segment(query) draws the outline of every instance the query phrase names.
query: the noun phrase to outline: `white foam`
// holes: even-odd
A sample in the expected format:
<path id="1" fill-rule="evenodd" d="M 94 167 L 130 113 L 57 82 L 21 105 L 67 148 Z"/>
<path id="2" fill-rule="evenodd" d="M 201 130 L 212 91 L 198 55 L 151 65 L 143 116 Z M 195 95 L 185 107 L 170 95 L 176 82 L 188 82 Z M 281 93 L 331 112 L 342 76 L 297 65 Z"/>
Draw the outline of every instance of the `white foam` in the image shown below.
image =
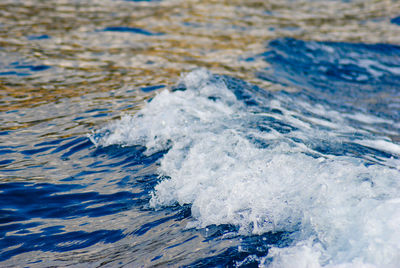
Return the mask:
<path id="1" fill-rule="evenodd" d="M 378 150 L 382 150 L 396 155 L 400 155 L 400 145 L 398 145 L 388 140 L 384 140 L 378 139 L 376 140 L 363 140 L 357 141 L 359 144 L 373 148 Z"/>
<path id="2" fill-rule="evenodd" d="M 139 144 L 146 146 L 148 154 L 170 148 L 160 162 L 159 172 L 164 179 L 156 186 L 149 205 L 155 208 L 177 204 L 192 204 L 193 227 L 205 227 L 212 224 L 233 224 L 239 226 L 242 234 L 256 234 L 279 231 L 293 232 L 294 243 L 290 248 L 272 249 L 269 257 L 274 257 L 271 267 L 368 267 L 390 267 L 400 262 L 400 174 L 398 170 L 385 166 L 385 162 L 368 166 L 362 158 L 347 156 L 325 155 L 317 152 L 309 145 L 321 142 L 326 146 L 336 146 L 345 140 L 343 133 L 355 131 L 338 112 L 310 105 L 310 109 L 327 118 L 324 122 L 317 118 L 307 118 L 299 112 L 288 108 L 288 104 L 281 99 L 265 99 L 265 106 L 270 102 L 281 110 L 282 114 L 251 110 L 238 100 L 222 81 L 213 79 L 211 74 L 204 70 L 198 70 L 181 79 L 188 90 L 174 92 L 162 91 L 135 116 L 125 116 L 99 132 L 105 136 L 94 139 L 97 144 L 105 146 L 112 144 L 130 145 Z M 288 133 L 282 132 L 270 126 L 267 118 L 275 118 L 298 129 Z M 388 140 L 382 145 L 397 152 L 398 147 Z M 259 139 L 269 146 L 261 146 L 250 137 Z M 258 130 L 259 125 L 271 128 L 268 132 Z M 325 128 L 314 127 L 310 122 L 321 123 Z M 293 142 L 293 136 L 305 142 Z"/>

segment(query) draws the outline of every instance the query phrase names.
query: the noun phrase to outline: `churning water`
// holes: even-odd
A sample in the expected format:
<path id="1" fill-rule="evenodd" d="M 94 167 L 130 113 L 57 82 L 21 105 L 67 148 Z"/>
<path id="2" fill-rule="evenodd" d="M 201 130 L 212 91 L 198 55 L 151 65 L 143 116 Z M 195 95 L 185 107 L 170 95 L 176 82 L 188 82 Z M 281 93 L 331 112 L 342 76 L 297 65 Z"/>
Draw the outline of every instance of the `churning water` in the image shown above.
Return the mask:
<path id="1" fill-rule="evenodd" d="M 399 22 L 400 6 L 396 1 L 283 1 L 278 4 L 267 1 L 39 1 L 5 1 L 0 4 L 0 72 L 1 105 L 0 154 L 0 265 L 38 267 L 58 266 L 105 267 L 177 266 L 192 267 L 398 267 L 400 260 L 400 32 Z"/>

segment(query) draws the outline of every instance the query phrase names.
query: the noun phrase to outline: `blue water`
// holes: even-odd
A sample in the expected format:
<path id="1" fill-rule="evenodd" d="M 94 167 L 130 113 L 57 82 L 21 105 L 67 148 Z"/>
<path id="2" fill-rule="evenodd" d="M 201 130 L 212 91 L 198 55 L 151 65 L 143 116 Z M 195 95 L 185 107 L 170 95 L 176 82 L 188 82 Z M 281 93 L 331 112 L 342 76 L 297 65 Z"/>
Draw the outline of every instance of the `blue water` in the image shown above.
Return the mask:
<path id="1" fill-rule="evenodd" d="M 38 72 L 47 70 L 47 69 L 51 68 L 51 66 L 45 65 L 35 65 L 27 64 L 19 62 L 13 62 L 8 65 L 3 67 L 3 71 L 0 72 L 0 76 L 8 76 L 12 75 L 21 76 L 26 76 L 30 75 L 34 72 Z"/>
<path id="2" fill-rule="evenodd" d="M 78 56 L 90 62 L 94 54 L 106 59 L 87 76 L 79 77 L 91 65 L 68 64 L 71 48 L 66 45 L 62 63 L 44 59 L 43 55 L 32 60 L 28 55 L 34 54 L 41 42 L 59 42 L 56 46 L 65 45 L 56 32 L 32 33 L 23 37 L 29 44 L 27 51 L 0 50 L 1 99 L 0 136 L 0 267 L 86 266 L 95 267 L 181 266 L 188 267 L 337 267 L 395 267 L 400 257 L 399 207 L 400 193 L 400 50 L 399 44 L 317 41 L 304 38 L 281 37 L 258 41 L 264 52 L 246 51 L 236 59 L 242 64 L 261 63 L 251 70 L 252 76 L 266 83 L 253 83 L 205 64 L 209 69 L 198 69 L 192 59 L 201 56 L 187 55 L 178 48 L 180 40 L 172 42 L 187 66 L 180 79 L 170 79 L 167 71 L 134 87 L 121 79 L 116 86 L 109 81 L 124 76 L 124 71 L 109 60 L 118 55 L 134 64 L 139 61 L 133 57 L 143 52 L 138 40 L 120 36 L 123 48 L 108 45 L 102 34 L 127 34 L 136 38 L 159 38 L 148 53 L 152 58 L 146 62 L 149 66 L 158 60 L 166 65 L 176 63 L 173 55 L 162 61 L 158 57 L 171 35 L 154 29 L 145 27 L 96 25 L 84 38 L 94 35 L 100 42 Z M 94 90 L 48 100 L 39 89 L 69 91 L 69 87 L 52 87 L 61 84 L 63 76 L 75 83 L 88 81 L 85 85 L 103 79 L 104 92 Z M 10 109 L 6 107 L 36 97 L 43 101 L 23 103 Z M 385 19 L 395 27 L 400 22 L 397 16 Z M 140 62 L 135 79 L 139 80 L 144 65 Z M 193 31 L 200 22 L 184 22 Z M 269 91 L 268 84 L 279 86 L 279 91 Z M 286 34 L 290 25 L 276 26 Z M 108 66 L 114 76 L 108 76 L 104 66 Z M 26 92 L 15 86 L 26 83 Z M 106 52 L 100 50 L 101 45 L 109 46 Z M 158 1 L 120 1 L 145 3 Z"/>
<path id="3" fill-rule="evenodd" d="M 400 26 L 400 17 L 396 17 L 392 19 L 391 22 L 395 24 L 399 24 Z"/>
<path id="4" fill-rule="evenodd" d="M 259 77 L 275 82 L 303 89 L 316 101 L 335 105 L 335 109 L 347 111 L 359 111 L 398 120 L 400 115 L 399 106 L 400 69 L 398 64 L 400 60 L 400 47 L 388 44 L 371 44 L 328 42 L 313 42 L 286 38 L 271 41 L 268 46 L 268 51 L 259 56 L 269 63 L 271 67 L 258 73 Z"/>
<path id="5" fill-rule="evenodd" d="M 116 32 L 124 32 L 129 33 L 140 34 L 149 36 L 158 35 L 162 35 L 162 33 L 154 33 L 140 28 L 130 27 L 118 26 L 115 26 L 111 27 L 107 27 L 103 30 L 105 31 Z"/>

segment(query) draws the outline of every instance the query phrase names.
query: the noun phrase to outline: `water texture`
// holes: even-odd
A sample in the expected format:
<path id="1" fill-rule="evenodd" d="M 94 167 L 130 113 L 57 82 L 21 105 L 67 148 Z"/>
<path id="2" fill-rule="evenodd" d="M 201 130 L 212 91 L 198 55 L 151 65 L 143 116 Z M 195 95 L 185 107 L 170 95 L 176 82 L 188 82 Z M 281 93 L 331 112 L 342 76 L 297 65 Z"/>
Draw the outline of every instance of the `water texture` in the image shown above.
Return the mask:
<path id="1" fill-rule="evenodd" d="M 400 83 L 399 79 L 400 71 L 399 65 L 400 59 L 400 47 L 388 44 L 373 44 L 330 42 L 317 42 L 313 41 L 307 42 L 301 40 L 287 39 L 278 39 L 270 42 L 268 51 L 259 56 L 272 65 L 264 71 L 259 73 L 259 77 L 270 81 L 308 90 L 313 97 L 319 98 L 318 102 L 336 102 L 336 109 L 343 109 L 344 111 L 352 109 L 374 114 L 378 116 L 399 120 L 399 91 Z"/>
<path id="2" fill-rule="evenodd" d="M 168 151 L 162 158 L 157 172 L 162 176 L 150 201 L 150 206 L 158 209 L 167 206 L 190 204 L 193 221 L 188 226 L 198 228 L 226 224 L 238 227 L 238 234 L 245 235 L 284 232 L 293 240 L 295 254 L 301 259 L 304 239 L 311 242 L 306 246 L 313 254 L 321 256 L 313 260 L 314 264 L 339 264 L 352 265 L 359 258 L 373 264 L 396 265 L 398 259 L 397 230 L 398 213 L 395 208 L 399 198 L 400 173 L 397 169 L 400 163 L 397 158 L 398 146 L 383 136 L 370 135 L 374 128 L 372 123 L 391 123 L 371 115 L 364 114 L 360 121 L 357 114 L 341 114 L 323 105 L 311 105 L 290 94 L 269 94 L 256 87 L 231 78 L 214 76 L 206 71 L 200 70 L 186 75 L 178 91 L 173 92 L 163 91 L 133 117 L 126 116 L 92 136 L 92 141 L 100 147 L 116 144 L 123 146 L 131 146 L 139 143 L 147 148 L 145 154 Z M 285 251 L 272 249 L 278 253 L 273 265 L 287 261 Z M 382 245 L 377 241 L 383 237 L 388 244 Z M 386 251 L 391 252 L 392 258 L 384 257 Z M 382 211 L 391 211 L 387 216 Z M 261 259 L 261 263 L 266 264 L 267 260 Z"/>
<path id="3" fill-rule="evenodd" d="M 398 1 L 183 1 L 176 0 L 146 1 L 105 0 L 100 1 L 4 1 L 0 5 L 0 267 L 152 267 L 396 267 L 400 260 L 400 159 L 400 97 L 400 28 L 398 24 L 400 6 Z"/>

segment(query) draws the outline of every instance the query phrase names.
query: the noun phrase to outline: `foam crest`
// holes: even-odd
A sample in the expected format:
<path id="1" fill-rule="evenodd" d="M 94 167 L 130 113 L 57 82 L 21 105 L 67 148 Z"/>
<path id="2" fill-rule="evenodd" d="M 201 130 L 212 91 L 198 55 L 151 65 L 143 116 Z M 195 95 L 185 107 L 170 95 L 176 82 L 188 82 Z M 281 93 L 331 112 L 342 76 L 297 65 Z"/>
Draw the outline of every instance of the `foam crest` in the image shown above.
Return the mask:
<path id="1" fill-rule="evenodd" d="M 347 116 L 323 106 L 311 105 L 286 95 L 264 97 L 252 87 L 243 86 L 240 92 L 227 77 L 215 76 L 204 70 L 197 70 L 182 78 L 181 85 L 187 90 L 162 91 L 135 116 L 127 116 L 91 136 L 96 145 L 105 146 L 113 144 L 146 146 L 148 154 L 163 150 L 169 150 L 160 161 L 159 171 L 161 179 L 152 196 L 150 205 L 155 208 L 177 204 L 191 204 L 192 214 L 195 220 L 190 226 L 199 228 L 214 224 L 232 224 L 238 226 L 241 234 L 255 234 L 282 231 L 291 233 L 294 242 L 290 248 L 272 249 L 270 254 L 261 262 L 272 267 L 318 267 L 327 266 L 349 267 L 353 265 L 393 265 L 400 262 L 400 205 L 400 172 L 392 166 L 398 166 L 398 146 L 387 139 L 376 137 L 367 130 L 358 126 L 379 120 L 375 116 L 363 115 L 356 125 L 349 124 L 349 120 L 356 120 L 354 116 Z M 249 96 L 255 100 L 252 105 L 244 104 L 243 95 Z M 379 151 L 381 145 L 392 154 Z"/>

